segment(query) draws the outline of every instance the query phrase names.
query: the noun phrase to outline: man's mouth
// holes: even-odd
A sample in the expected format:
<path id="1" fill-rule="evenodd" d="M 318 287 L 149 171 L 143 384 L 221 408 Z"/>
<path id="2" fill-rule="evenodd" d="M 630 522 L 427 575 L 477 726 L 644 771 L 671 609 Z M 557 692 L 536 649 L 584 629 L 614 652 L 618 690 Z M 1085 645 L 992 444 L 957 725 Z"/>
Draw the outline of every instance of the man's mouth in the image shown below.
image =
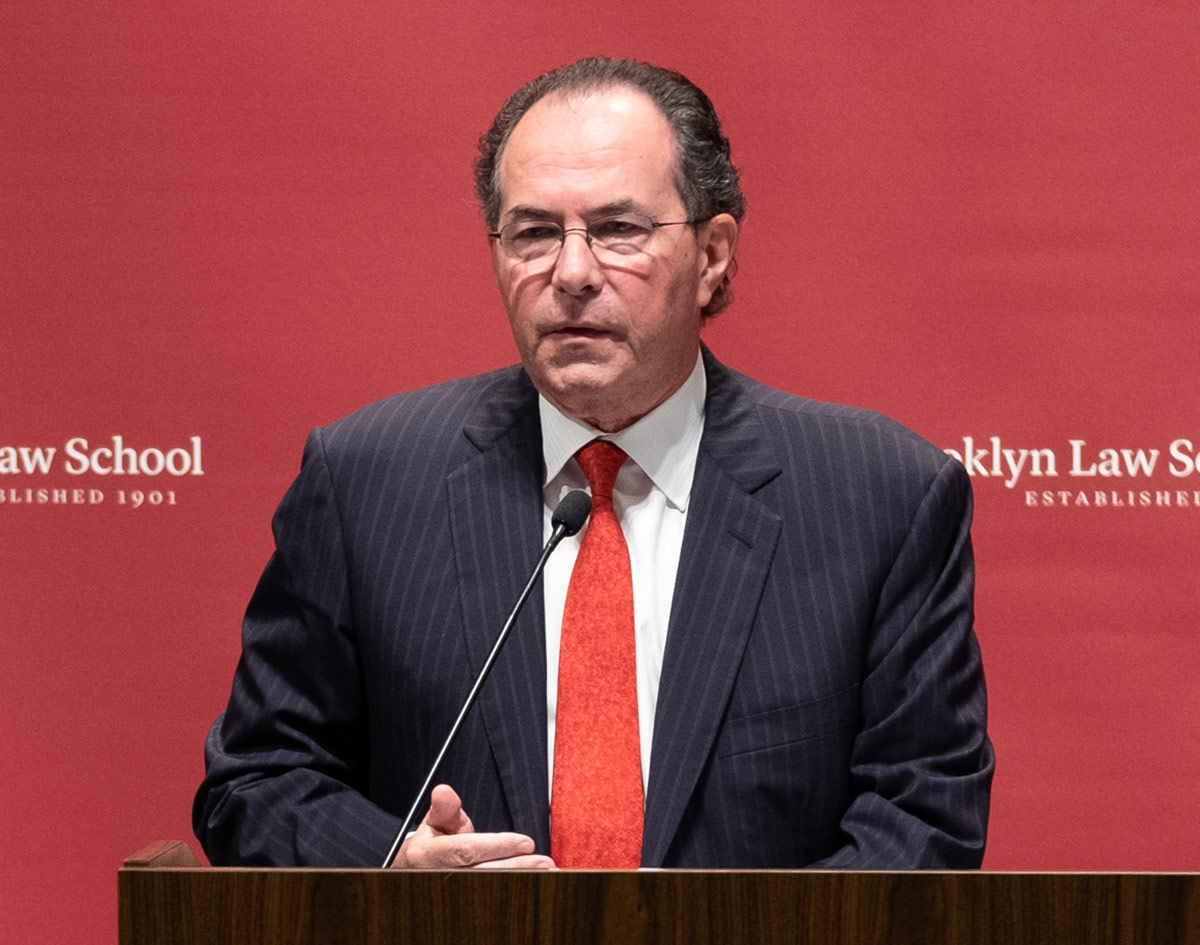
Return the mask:
<path id="1" fill-rule="evenodd" d="M 547 334 L 560 337 L 587 339 L 607 337 L 613 333 L 605 328 L 586 326 L 563 326 L 552 330 Z"/>

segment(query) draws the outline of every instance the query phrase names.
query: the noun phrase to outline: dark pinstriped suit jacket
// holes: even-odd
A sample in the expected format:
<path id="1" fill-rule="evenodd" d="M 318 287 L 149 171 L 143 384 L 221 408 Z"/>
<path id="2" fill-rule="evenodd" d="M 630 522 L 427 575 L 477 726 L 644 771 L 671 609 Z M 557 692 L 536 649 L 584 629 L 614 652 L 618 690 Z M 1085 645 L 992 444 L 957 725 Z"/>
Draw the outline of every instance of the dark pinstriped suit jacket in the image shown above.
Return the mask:
<path id="1" fill-rule="evenodd" d="M 983 857 L 993 759 L 986 733 L 983 673 L 972 625 L 973 565 L 969 538 L 970 488 L 964 469 L 916 435 L 877 414 L 807 400 L 772 390 L 721 366 L 705 351 L 709 394 L 662 673 L 646 805 L 643 865 L 692 867 L 971 867 Z M 193 809 L 197 836 L 217 864 L 377 865 L 535 561 L 542 545 L 542 461 L 536 392 L 523 370 L 511 368 L 389 398 L 310 435 L 301 471 L 273 521 L 277 547 L 249 606 L 229 708 L 212 727 L 206 748 L 208 772 Z M 534 594 L 442 770 L 479 830 L 516 829 L 549 851 L 542 595 Z"/>

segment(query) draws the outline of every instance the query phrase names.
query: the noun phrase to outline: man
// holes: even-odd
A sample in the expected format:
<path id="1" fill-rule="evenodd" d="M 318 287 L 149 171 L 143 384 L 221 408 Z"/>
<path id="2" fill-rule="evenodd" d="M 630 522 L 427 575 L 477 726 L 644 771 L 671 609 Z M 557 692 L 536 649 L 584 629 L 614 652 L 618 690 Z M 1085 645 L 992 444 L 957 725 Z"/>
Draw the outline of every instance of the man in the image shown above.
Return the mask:
<path id="1" fill-rule="evenodd" d="M 726 304 L 744 199 L 709 100 L 682 76 L 639 63 L 594 58 L 544 75 L 513 95 L 482 142 L 476 181 L 492 243 L 493 268 L 523 365 L 394 397 L 311 434 L 300 474 L 275 516 L 276 549 L 246 614 L 244 647 L 228 709 L 213 727 L 207 746 L 208 774 L 195 802 L 196 831 L 214 862 L 368 866 L 380 861 L 549 532 L 550 511 L 570 488 L 591 488 L 597 501 L 590 525 L 560 548 L 443 766 L 425 819 L 400 850 L 397 866 L 888 867 L 973 867 L 982 860 L 993 759 L 986 733 L 983 674 L 973 630 L 969 484 L 963 468 L 914 434 L 875 414 L 784 395 L 728 370 L 699 345 L 703 320 Z"/>

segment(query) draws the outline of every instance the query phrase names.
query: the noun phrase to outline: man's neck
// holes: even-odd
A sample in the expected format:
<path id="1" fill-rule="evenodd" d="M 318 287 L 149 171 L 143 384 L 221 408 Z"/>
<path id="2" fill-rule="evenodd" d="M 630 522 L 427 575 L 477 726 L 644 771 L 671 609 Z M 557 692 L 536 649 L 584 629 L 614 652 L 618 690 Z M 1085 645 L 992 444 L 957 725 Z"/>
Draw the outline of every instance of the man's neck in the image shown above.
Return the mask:
<path id="1" fill-rule="evenodd" d="M 562 411 L 545 398 L 538 396 L 542 430 L 545 483 L 553 479 L 579 448 L 602 435 L 622 448 L 668 497 L 669 501 L 678 507 L 685 507 L 694 468 L 696 451 L 703 426 L 707 382 L 702 359 L 699 355 L 693 369 L 678 389 L 656 408 L 636 422 L 614 433 L 610 434 Z"/>

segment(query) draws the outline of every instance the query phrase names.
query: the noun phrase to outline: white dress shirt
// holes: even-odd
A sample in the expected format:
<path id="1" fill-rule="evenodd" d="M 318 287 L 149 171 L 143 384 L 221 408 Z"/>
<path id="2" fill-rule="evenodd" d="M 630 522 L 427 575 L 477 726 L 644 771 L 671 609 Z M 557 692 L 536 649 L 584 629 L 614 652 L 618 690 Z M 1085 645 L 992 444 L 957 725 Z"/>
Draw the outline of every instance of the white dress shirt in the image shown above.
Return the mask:
<path id="1" fill-rule="evenodd" d="M 633 584 L 639 727 L 643 789 L 647 790 L 654 719 L 671 607 L 698 450 L 703 429 L 706 377 L 699 354 L 695 368 L 677 391 L 645 417 L 618 433 L 606 434 L 562 412 L 539 395 L 544 459 L 544 534 L 547 541 L 552 531 L 551 514 L 564 495 L 575 489 L 591 490 L 573 454 L 593 439 L 605 438 L 617 445 L 630 457 L 620 470 L 614 486 L 613 502 L 629 551 Z M 564 540 L 548 561 L 543 578 L 545 608 L 549 784 L 553 785 L 553 770 L 560 638 L 566 593 L 585 528 L 580 534 Z"/>

